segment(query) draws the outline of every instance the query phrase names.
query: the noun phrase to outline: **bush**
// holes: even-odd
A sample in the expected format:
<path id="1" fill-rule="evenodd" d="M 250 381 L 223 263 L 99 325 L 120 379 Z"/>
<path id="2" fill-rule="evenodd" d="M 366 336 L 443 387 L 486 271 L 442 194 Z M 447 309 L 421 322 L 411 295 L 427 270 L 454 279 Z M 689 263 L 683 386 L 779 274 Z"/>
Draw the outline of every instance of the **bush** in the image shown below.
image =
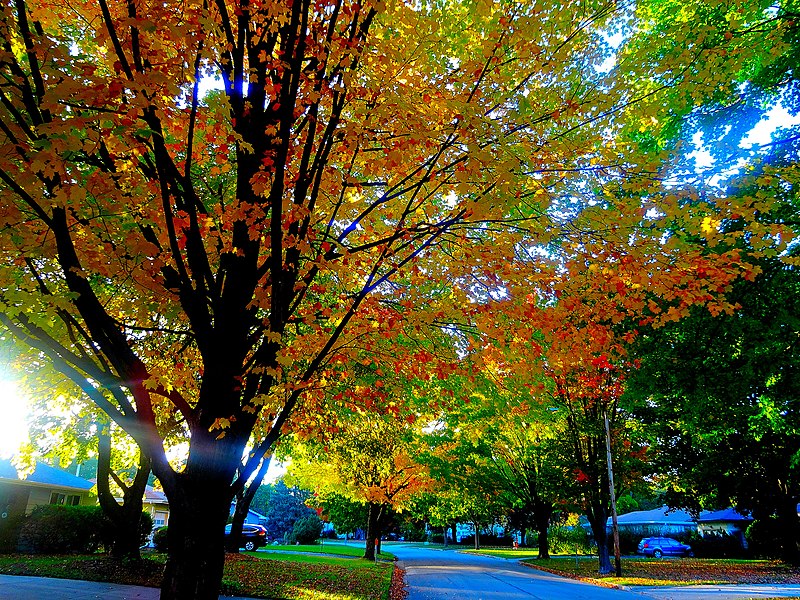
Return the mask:
<path id="1" fill-rule="evenodd" d="M 482 533 L 479 537 L 479 542 L 482 547 L 511 547 L 513 544 L 513 539 L 508 536 L 499 536 L 492 534 L 486 534 Z M 464 545 L 474 546 L 475 537 L 474 534 L 462 538 L 460 543 Z M 442 538 L 441 533 L 437 537 Z"/>
<path id="2" fill-rule="evenodd" d="M 335 529 L 336 528 L 332 528 L 327 530 L 326 530 L 323 535 L 324 538 L 329 539 L 338 539 L 338 534 Z"/>
<path id="3" fill-rule="evenodd" d="M 548 537 L 551 554 L 572 554 L 576 553 L 585 554 L 591 554 L 593 545 L 590 542 L 589 534 L 584 528 L 579 525 L 573 526 L 557 526 L 548 528 Z"/>
<path id="4" fill-rule="evenodd" d="M 36 553 L 83 553 L 96 551 L 102 540 L 101 536 L 105 518 L 99 506 L 81 506 L 45 505 L 36 507 L 24 523 L 20 531 L 19 544 L 21 550 Z"/>
<path id="5" fill-rule="evenodd" d="M 102 519 L 101 528 L 98 533 L 103 547 L 109 553 L 117 539 L 117 535 L 116 528 L 112 521 L 104 516 Z M 143 511 L 140 516 L 138 535 L 138 546 L 144 546 L 148 541 L 153 529 L 153 522 L 152 517 L 148 512 Z"/>
<path id="6" fill-rule="evenodd" d="M 314 544 L 320 536 L 322 529 L 322 520 L 315 514 L 303 518 L 297 519 L 294 524 L 291 532 L 287 537 L 287 543 L 292 544 L 298 543 L 303 544 Z"/>
<path id="7" fill-rule="evenodd" d="M 638 551 L 638 544 L 644 536 L 635 531 L 628 531 L 623 529 L 619 529 L 620 554 L 636 554 Z M 614 548 L 613 531 L 609 531 L 607 541 L 609 551 L 613 556 Z"/>
<path id="8" fill-rule="evenodd" d="M 24 514 L 10 514 L 0 520 L 0 553 L 12 553 L 18 550 L 19 537 L 21 530 L 26 518 Z"/>
<path id="9" fill-rule="evenodd" d="M 143 511 L 140 518 L 139 529 L 139 545 L 142 546 L 147 543 L 153 530 L 154 523 L 151 514 L 145 511 Z"/>
<path id="10" fill-rule="evenodd" d="M 745 534 L 750 550 L 754 555 L 769 558 L 780 558 L 781 546 L 777 541 L 783 538 L 781 530 L 781 525 L 776 517 L 769 517 L 767 518 L 754 520 L 748 527 Z"/>
<path id="11" fill-rule="evenodd" d="M 696 532 L 693 532 L 685 536 L 681 536 L 680 541 L 690 545 L 696 557 L 703 558 L 745 558 L 748 553 L 742 546 L 741 542 L 736 537 L 721 533 L 706 533 L 703 537 Z"/>
<path id="12" fill-rule="evenodd" d="M 155 530 L 152 541 L 153 541 L 154 546 L 157 551 L 166 553 L 168 550 L 168 528 L 166 525 Z"/>
<path id="13" fill-rule="evenodd" d="M 444 544 L 444 538 L 443 533 L 429 532 L 426 537 L 426 541 L 430 543 L 440 544 Z"/>
<path id="14" fill-rule="evenodd" d="M 428 532 L 426 532 L 424 522 L 418 522 L 407 520 L 400 523 L 400 531 L 406 541 L 422 542 L 428 540 Z"/>

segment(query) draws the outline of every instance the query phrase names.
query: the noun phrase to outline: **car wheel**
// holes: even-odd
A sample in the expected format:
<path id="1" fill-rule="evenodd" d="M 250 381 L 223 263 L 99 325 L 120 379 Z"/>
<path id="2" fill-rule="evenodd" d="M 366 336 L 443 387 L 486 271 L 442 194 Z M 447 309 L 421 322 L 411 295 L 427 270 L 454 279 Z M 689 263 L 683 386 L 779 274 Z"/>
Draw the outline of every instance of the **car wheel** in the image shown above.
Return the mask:
<path id="1" fill-rule="evenodd" d="M 255 542 L 251 541 L 247 541 L 244 545 L 244 549 L 248 551 L 252 551 L 256 550 L 256 546 Z"/>
<path id="2" fill-rule="evenodd" d="M 658 549 L 655 549 L 653 553 L 654 558 L 658 559 L 662 558 L 663 554 L 662 550 Z"/>

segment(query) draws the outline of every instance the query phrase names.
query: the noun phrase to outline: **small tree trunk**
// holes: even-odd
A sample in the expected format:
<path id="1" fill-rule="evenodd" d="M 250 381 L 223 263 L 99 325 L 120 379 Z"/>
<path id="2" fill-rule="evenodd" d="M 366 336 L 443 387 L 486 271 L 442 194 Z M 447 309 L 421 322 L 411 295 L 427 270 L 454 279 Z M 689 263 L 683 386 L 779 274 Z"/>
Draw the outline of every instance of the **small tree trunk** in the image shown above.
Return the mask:
<path id="1" fill-rule="evenodd" d="M 477 522 L 474 522 L 473 524 L 475 532 L 474 539 L 474 549 L 479 551 L 480 547 L 480 538 L 479 527 Z"/>
<path id="2" fill-rule="evenodd" d="M 234 513 L 231 523 L 231 532 L 227 539 L 225 548 L 226 552 L 235 553 L 239 553 L 240 547 L 239 545 L 244 522 L 248 514 L 250 506 L 254 497 L 264 478 L 271 462 L 271 455 L 264 457 L 258 472 L 248 487 L 240 492 L 237 496 Z"/>
<path id="3" fill-rule="evenodd" d="M 380 534 L 380 521 L 382 506 L 377 503 L 370 503 L 368 506 L 368 516 L 365 551 L 364 558 L 373 561 L 376 559 L 376 551 Z"/>
<path id="4" fill-rule="evenodd" d="M 111 524 L 110 552 L 113 558 L 137 561 L 141 559 L 140 550 L 140 526 L 143 509 L 143 496 L 151 468 L 151 462 L 140 449 L 139 464 L 133 482 L 129 484 L 121 480 L 111 468 L 111 447 L 110 434 L 101 431 L 98 435 L 98 466 L 97 479 L 98 501 L 105 516 Z M 110 479 L 114 479 L 122 492 L 122 505 L 115 499 L 110 487 Z"/>
<path id="5" fill-rule="evenodd" d="M 447 526 L 443 526 L 443 540 L 444 548 L 447 548 L 448 544 L 448 535 Z"/>
<path id="6" fill-rule="evenodd" d="M 548 532 L 553 510 L 553 503 L 539 502 L 536 507 L 535 520 L 537 529 L 538 543 L 539 551 L 537 556 L 541 559 L 549 559 L 549 539 Z"/>

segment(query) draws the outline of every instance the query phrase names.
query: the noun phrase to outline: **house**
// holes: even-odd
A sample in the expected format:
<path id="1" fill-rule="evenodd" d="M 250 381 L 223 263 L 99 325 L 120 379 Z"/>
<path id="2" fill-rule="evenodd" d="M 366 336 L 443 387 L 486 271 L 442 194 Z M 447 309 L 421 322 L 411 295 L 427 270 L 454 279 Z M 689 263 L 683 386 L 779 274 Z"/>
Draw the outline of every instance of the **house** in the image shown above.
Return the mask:
<path id="1" fill-rule="evenodd" d="M 157 490 L 151 486 L 146 486 L 143 499 L 143 510 L 149 513 L 153 521 L 153 530 L 157 529 L 161 527 L 168 526 L 170 510 L 168 501 L 163 491 Z"/>
<path id="2" fill-rule="evenodd" d="M 245 518 L 244 523 L 246 524 L 265 525 L 267 521 L 267 517 L 266 516 L 251 509 L 248 509 L 248 512 Z M 231 503 L 230 512 L 230 516 L 233 516 L 236 506 L 235 501 Z"/>
<path id="3" fill-rule="evenodd" d="M 705 511 L 700 514 L 698 521 L 698 531 L 701 536 L 714 535 L 728 535 L 733 537 L 739 541 L 743 548 L 747 548 L 747 543 L 745 537 L 745 532 L 748 526 L 754 519 L 748 514 L 743 514 L 732 508 L 713 511 Z"/>
<path id="4" fill-rule="evenodd" d="M 641 535 L 641 537 L 678 535 L 687 532 L 697 531 L 697 522 L 691 514 L 685 511 L 662 506 L 656 509 L 644 511 L 636 511 L 617 516 L 619 531 L 627 531 L 635 535 Z M 612 519 L 608 518 L 607 523 L 608 528 L 612 528 Z"/>
<path id="5" fill-rule="evenodd" d="M 92 505 L 96 503 L 95 496 L 89 491 L 94 487 L 94 483 L 43 463 L 37 463 L 34 471 L 24 479 L 9 460 L 0 460 L 0 517 L 5 518 L 11 515 L 30 513 L 35 506 L 52 504 L 73 505 Z"/>

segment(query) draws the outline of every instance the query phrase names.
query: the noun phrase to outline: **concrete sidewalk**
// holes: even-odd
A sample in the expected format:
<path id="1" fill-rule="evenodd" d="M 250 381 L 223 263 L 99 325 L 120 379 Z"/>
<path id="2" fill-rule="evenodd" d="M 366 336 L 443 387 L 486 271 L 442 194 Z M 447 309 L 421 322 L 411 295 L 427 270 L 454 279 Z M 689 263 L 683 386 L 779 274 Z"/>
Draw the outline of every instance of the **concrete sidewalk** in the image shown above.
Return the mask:
<path id="1" fill-rule="evenodd" d="M 147 587 L 75 580 L 22 576 L 0 575 L 0 600 L 159 600 L 159 589 Z M 220 596 L 223 600 L 253 600 L 248 598 Z"/>

